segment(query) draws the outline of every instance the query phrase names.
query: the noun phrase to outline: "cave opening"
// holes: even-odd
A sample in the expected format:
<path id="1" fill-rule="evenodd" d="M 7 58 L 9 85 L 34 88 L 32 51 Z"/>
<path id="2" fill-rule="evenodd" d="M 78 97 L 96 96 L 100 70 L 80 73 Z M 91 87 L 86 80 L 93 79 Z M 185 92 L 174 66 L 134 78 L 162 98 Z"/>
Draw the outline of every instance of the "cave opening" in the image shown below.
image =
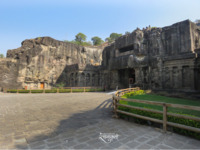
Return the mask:
<path id="1" fill-rule="evenodd" d="M 128 88 L 134 84 L 135 82 L 135 69 L 131 68 L 125 68 L 127 69 L 122 69 L 118 70 L 119 79 L 120 87 L 121 88 Z"/>
<path id="2" fill-rule="evenodd" d="M 134 45 L 130 45 L 119 49 L 120 54 L 121 53 L 129 51 L 134 50 Z"/>

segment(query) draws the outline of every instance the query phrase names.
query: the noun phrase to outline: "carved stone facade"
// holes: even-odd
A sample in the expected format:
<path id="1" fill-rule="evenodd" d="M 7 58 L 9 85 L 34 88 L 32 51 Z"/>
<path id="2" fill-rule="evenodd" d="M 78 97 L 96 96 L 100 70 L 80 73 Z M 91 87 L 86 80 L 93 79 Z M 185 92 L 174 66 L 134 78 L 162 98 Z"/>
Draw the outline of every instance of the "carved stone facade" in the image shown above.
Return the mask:
<path id="1" fill-rule="evenodd" d="M 145 29 L 137 29 L 130 34 L 120 37 L 113 43 L 103 49 L 103 47 L 85 47 L 70 43 L 55 40 L 49 37 L 45 37 L 28 40 L 23 41 L 20 48 L 13 50 L 8 50 L 7 55 L 7 59 L 0 60 L 0 87 L 15 88 L 29 88 L 33 89 L 44 88 L 50 88 L 58 83 L 63 83 L 67 86 L 100 86 L 107 89 L 124 88 L 131 86 L 139 86 L 145 89 L 169 89 L 185 91 L 200 91 L 200 27 L 188 20 L 162 28 L 154 28 L 148 27 Z"/>
<path id="2" fill-rule="evenodd" d="M 119 38 L 111 45 L 105 48 L 103 52 L 103 59 L 102 66 L 107 77 L 107 86 L 113 89 L 117 86 L 120 88 L 126 88 L 130 86 L 138 86 L 142 87 L 146 89 L 169 89 L 187 91 L 200 91 L 200 27 L 188 20 L 180 22 L 167 27 L 161 28 L 153 28 L 149 27 L 143 30 L 137 29 L 129 35 L 125 35 Z"/>

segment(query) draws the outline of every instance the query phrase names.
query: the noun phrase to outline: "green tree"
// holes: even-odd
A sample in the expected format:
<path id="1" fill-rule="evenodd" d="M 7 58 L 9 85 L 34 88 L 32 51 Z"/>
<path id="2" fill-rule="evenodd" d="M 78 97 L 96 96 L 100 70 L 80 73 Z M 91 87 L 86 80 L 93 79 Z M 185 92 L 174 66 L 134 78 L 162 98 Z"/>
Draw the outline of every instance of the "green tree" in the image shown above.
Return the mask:
<path id="1" fill-rule="evenodd" d="M 82 33 L 78 33 L 75 37 L 76 37 L 75 40 L 76 42 L 81 43 L 85 42 L 87 37 L 86 35 Z"/>
<path id="2" fill-rule="evenodd" d="M 110 37 L 109 37 L 104 40 L 110 43 L 114 41 L 121 36 L 123 35 L 121 34 L 116 33 L 112 33 L 111 32 Z"/>
<path id="3" fill-rule="evenodd" d="M 125 35 L 129 35 L 130 33 L 131 32 L 127 31 L 126 30 Z"/>
<path id="4" fill-rule="evenodd" d="M 111 32 L 110 37 L 113 42 L 115 40 L 121 36 L 123 35 L 121 34 L 116 33 L 112 33 Z"/>
<path id="5" fill-rule="evenodd" d="M 100 45 L 104 42 L 103 41 L 100 37 L 96 36 L 94 37 L 92 37 L 91 40 L 93 41 L 93 45 L 97 45 L 95 46 Z"/>
<path id="6" fill-rule="evenodd" d="M 0 54 L 0 58 L 4 58 L 4 55 L 2 54 Z"/>

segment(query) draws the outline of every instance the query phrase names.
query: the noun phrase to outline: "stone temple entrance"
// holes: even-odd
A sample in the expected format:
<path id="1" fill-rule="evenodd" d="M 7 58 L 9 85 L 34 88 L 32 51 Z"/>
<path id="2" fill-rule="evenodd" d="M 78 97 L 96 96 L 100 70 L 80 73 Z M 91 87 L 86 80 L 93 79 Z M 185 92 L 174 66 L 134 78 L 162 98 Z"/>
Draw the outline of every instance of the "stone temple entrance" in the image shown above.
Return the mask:
<path id="1" fill-rule="evenodd" d="M 120 84 L 119 88 L 128 88 L 130 84 L 131 85 L 135 83 L 135 70 L 132 68 L 128 68 L 126 69 L 122 69 L 118 70 L 119 82 Z"/>

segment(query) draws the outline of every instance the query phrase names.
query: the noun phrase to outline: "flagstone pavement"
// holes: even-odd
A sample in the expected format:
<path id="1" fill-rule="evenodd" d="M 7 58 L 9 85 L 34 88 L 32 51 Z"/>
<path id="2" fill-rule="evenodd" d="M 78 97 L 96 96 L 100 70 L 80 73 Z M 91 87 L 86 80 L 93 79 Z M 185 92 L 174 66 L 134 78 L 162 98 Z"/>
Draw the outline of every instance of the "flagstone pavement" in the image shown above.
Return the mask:
<path id="1" fill-rule="evenodd" d="M 200 149 L 200 141 L 184 136 L 169 132 L 164 134 L 162 130 L 147 126 L 141 125 L 131 122 L 125 120 L 112 118 L 112 109 L 111 102 L 112 95 L 104 93 L 77 93 L 55 94 L 8 94 L 0 93 L 0 149 Z"/>

